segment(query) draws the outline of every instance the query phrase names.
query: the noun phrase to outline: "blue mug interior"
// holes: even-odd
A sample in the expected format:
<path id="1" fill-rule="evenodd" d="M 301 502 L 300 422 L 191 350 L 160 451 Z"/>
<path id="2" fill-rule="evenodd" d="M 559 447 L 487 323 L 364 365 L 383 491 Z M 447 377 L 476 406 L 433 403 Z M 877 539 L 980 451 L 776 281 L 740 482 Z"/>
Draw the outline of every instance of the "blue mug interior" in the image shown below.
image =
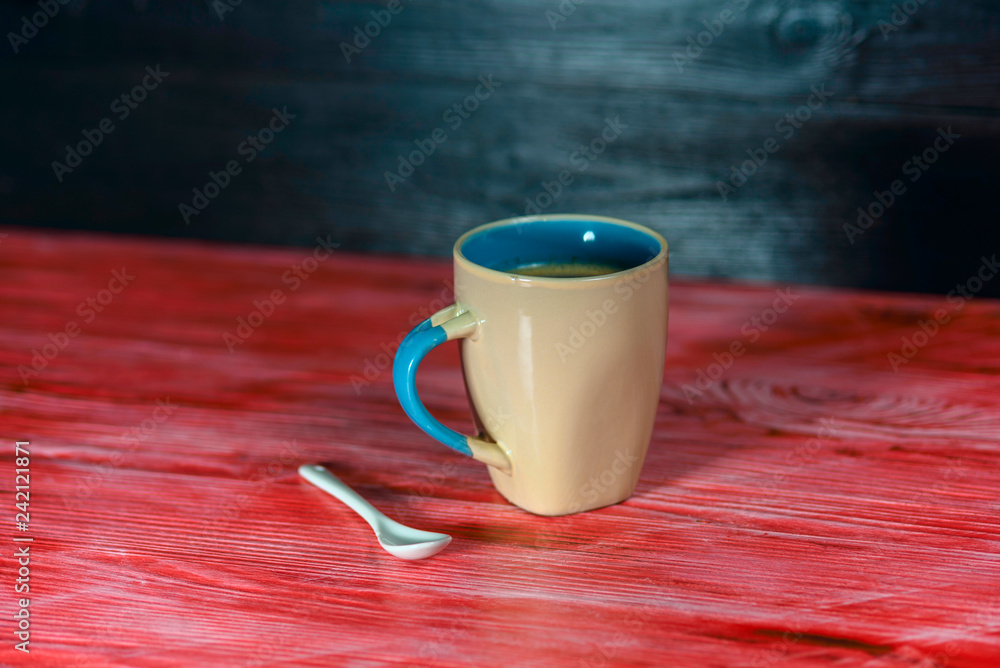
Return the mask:
<path id="1" fill-rule="evenodd" d="M 661 253 L 661 243 L 654 237 L 639 229 L 609 222 L 580 219 L 547 219 L 506 224 L 487 228 L 472 235 L 464 241 L 460 249 L 463 256 L 477 265 L 499 271 L 509 271 L 515 268 L 548 263 L 581 263 L 611 265 L 623 271 L 642 265 Z"/>

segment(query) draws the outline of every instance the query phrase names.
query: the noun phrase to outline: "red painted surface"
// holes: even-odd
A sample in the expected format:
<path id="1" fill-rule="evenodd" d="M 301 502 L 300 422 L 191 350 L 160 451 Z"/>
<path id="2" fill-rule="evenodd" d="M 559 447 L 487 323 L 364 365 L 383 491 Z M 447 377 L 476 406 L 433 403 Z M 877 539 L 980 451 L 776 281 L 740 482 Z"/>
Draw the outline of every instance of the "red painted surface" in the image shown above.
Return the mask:
<path id="1" fill-rule="evenodd" d="M 667 369 L 656 433 L 636 495 L 621 505 L 570 517 L 542 519 L 510 506 L 492 489 L 485 467 L 435 444 L 407 420 L 393 396 L 387 353 L 412 324 L 450 298 L 449 262 L 334 253 L 294 290 L 281 276 L 311 251 L 7 230 L 0 243 L 0 422 L 3 517 L 0 660 L 5 665 L 69 666 L 614 665 L 677 666 L 1000 666 L 1000 303 L 974 299 L 958 309 L 942 297 L 886 295 L 792 287 L 793 304 L 763 332 L 754 325 L 785 286 L 733 286 L 673 281 Z M 297 477 L 298 463 L 323 462 L 393 518 L 455 537 L 446 551 L 424 562 L 402 562 L 383 552 L 358 516 Z M 470 422 L 455 348 L 450 345 L 428 357 L 419 375 L 424 401 L 445 422 L 465 430 Z M 15 536 L 31 537 L 31 654 L 13 650 Z M 14 530 L 14 441 L 30 440 L 30 530 Z M 950 319 L 895 373 L 886 358 L 939 307 Z M 287 299 L 232 353 L 222 338 L 277 288 Z M 26 385 L 17 371 L 71 320 L 81 329 Z M 683 391 L 725 351 L 737 341 L 746 348 L 701 395 Z M 136 278 L 91 318 L 87 305 L 122 267 Z"/>

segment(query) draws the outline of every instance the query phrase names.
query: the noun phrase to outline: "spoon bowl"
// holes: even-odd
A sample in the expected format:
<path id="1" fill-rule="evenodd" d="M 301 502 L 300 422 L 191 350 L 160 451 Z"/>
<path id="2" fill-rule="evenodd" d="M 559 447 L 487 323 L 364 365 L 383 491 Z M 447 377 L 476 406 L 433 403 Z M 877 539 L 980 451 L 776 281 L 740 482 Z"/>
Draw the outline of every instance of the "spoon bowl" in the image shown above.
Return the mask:
<path id="1" fill-rule="evenodd" d="M 419 530 L 404 526 L 393 521 L 387 520 L 396 526 L 390 531 L 380 532 L 376 529 L 376 536 L 381 546 L 388 552 L 399 558 L 409 560 L 416 560 L 429 557 L 444 549 L 453 540 L 449 535 Z"/>

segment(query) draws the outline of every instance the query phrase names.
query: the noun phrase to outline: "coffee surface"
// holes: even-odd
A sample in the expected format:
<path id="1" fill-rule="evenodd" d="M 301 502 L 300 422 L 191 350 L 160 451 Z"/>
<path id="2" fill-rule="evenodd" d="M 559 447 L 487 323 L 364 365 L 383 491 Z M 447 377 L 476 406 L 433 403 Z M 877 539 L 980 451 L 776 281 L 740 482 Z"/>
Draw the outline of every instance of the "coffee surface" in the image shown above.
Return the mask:
<path id="1" fill-rule="evenodd" d="M 527 264 L 505 270 L 509 273 L 526 276 L 562 278 L 577 278 L 598 276 L 623 271 L 626 267 L 603 263 L 577 262 L 562 262 L 560 263 L 543 263 Z"/>

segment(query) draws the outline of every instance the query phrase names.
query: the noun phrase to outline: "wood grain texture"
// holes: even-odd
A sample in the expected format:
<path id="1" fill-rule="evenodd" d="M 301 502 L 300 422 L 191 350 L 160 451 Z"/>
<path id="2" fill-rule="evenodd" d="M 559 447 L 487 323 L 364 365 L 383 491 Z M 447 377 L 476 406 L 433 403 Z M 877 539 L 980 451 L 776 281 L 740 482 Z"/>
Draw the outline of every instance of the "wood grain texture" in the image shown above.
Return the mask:
<path id="1" fill-rule="evenodd" d="M 451 298 L 449 262 L 336 252 L 294 290 L 281 277 L 309 251 L 77 234 L 50 235 L 9 227 L 0 241 L 0 430 L 4 478 L 3 610 L 14 610 L 13 442 L 31 441 L 31 656 L 14 651 L 6 617 L 0 664 L 60 667 L 478 665 L 559 666 L 995 666 L 1000 658 L 1000 467 L 1000 302 L 977 298 L 955 309 L 942 298 L 754 285 L 674 282 L 665 385 L 653 442 L 636 494 L 621 505 L 560 519 L 533 516 L 506 503 L 492 488 L 484 466 L 439 447 L 407 420 L 393 395 L 386 354 L 413 322 Z M 298 463 L 319 461 L 399 521 L 455 537 L 446 551 L 424 562 L 401 562 L 382 551 L 363 522 L 346 508 L 296 477 Z M 429 355 L 418 378 L 429 409 L 455 428 L 467 429 L 469 417 L 456 350 L 444 348 Z M 886 357 L 939 308 L 949 309 L 951 319 L 895 374 Z M 287 299 L 231 354 L 222 338 L 277 288 Z M 72 319 L 82 331 L 26 385 L 17 370 Z M 89 322 L 76 311 L 122 268 L 136 278 Z M 737 340 L 746 350 L 712 384 L 697 383 Z M 764 331 L 755 324 L 787 289 L 793 304 Z M 157 402 L 176 407 L 158 423 Z"/>
<path id="2" fill-rule="evenodd" d="M 680 274 L 946 293 L 984 248 L 999 247 L 996 162 L 1000 149 L 1000 53 L 997 4 L 988 0 L 911 2 L 919 8 L 897 27 L 891 24 L 896 0 L 710 0 L 635 1 L 588 0 L 555 25 L 547 17 L 559 1 L 408 3 L 363 51 L 347 62 L 340 47 L 385 7 L 382 1 L 243 3 L 221 18 L 202 0 L 162 3 L 75 2 L 18 53 L 0 61 L 10 100 L 0 112 L 10 131 L 0 141 L 0 222 L 304 245 L 318 233 L 333 232 L 346 249 L 448 255 L 451 240 L 475 225 L 522 213 L 571 162 L 573 152 L 599 135 L 609 115 L 629 127 L 544 210 L 612 215 L 643 223 L 663 232 L 679 252 L 674 269 Z M 170 76 L 78 169 L 57 183 L 50 164 L 104 116 L 111 101 L 137 84 L 145 66 L 160 63 Z M 236 154 L 241 140 L 264 125 L 276 105 L 298 115 L 290 127 L 188 226 L 177 208 Z M 963 139 L 926 172 L 864 237 L 851 244 L 842 227 L 901 175 L 902 164 L 931 145 L 939 128 L 952 126 Z M 390 191 L 383 175 L 439 127 L 449 136 L 406 181 Z M 739 191 L 723 201 L 716 187 L 770 137 L 782 145 Z M 455 130 L 442 118 L 449 108 L 474 92 L 479 77 L 491 73 L 502 86 Z M 774 125 L 806 102 L 813 85 L 825 85 L 833 97 L 787 141 Z M 675 61 L 722 11 L 744 7 L 690 64 Z M 0 6 L 0 25 L 16 26 L 29 4 Z"/>

